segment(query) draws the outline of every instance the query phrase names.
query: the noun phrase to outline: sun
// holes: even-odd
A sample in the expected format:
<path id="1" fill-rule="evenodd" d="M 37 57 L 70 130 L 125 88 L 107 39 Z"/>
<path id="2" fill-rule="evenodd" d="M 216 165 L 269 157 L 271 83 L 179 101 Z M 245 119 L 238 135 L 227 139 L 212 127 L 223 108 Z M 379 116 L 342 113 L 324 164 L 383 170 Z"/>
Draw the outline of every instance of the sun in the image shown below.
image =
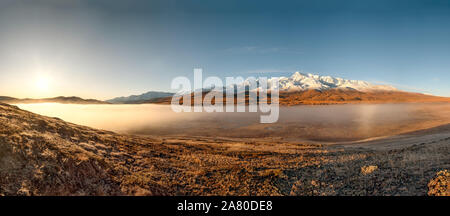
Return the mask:
<path id="1" fill-rule="evenodd" d="M 35 84 L 35 88 L 36 86 L 37 90 L 42 91 L 48 91 L 50 88 L 50 83 L 51 85 L 50 78 L 46 76 L 40 76 L 36 79 Z"/>

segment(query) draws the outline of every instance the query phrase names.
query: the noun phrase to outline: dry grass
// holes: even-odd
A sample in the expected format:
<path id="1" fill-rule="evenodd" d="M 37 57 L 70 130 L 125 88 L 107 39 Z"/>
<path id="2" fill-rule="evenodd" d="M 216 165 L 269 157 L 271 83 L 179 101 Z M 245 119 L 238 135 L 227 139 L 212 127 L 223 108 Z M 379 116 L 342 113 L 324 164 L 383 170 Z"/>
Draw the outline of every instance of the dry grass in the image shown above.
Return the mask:
<path id="1" fill-rule="evenodd" d="M 450 169 L 450 137 L 441 137 L 419 144 L 405 144 L 395 148 L 370 148 L 361 144 L 330 146 L 326 145 L 279 141 L 271 138 L 259 139 L 246 139 L 195 137 L 143 137 L 123 135 L 68 123 L 58 119 L 41 116 L 7 105 L 0 105 L 0 195 L 7 195 L 426 195 L 428 191 L 428 183 L 439 170 Z"/>

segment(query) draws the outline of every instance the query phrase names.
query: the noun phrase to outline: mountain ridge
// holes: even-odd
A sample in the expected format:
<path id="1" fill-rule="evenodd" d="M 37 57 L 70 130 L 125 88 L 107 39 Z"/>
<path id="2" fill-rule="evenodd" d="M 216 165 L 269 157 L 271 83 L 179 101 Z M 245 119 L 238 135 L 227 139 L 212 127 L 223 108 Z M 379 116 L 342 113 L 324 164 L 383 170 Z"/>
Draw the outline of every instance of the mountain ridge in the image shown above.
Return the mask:
<path id="1" fill-rule="evenodd" d="M 65 97 L 67 96 L 61 96 L 50 98 L 35 99 L 27 98 L 21 99 L 12 97 L 4 96 L 0 96 L 0 102 L 6 103 L 9 104 L 15 104 L 15 103 L 19 104 L 38 103 L 51 103 L 72 104 L 110 104 L 107 102 L 94 99 L 84 99 L 79 97 L 73 96 Z"/>
<path id="2" fill-rule="evenodd" d="M 142 103 L 142 101 L 145 101 L 160 98 L 170 97 L 174 95 L 174 93 L 157 91 L 148 91 L 148 92 L 138 95 L 132 95 L 128 96 L 118 97 L 111 99 L 105 101 L 111 103 L 115 104 L 119 104 L 138 103 Z"/>
<path id="3" fill-rule="evenodd" d="M 306 74 L 295 72 L 291 77 L 279 77 L 280 105 L 319 105 L 336 104 L 359 103 L 400 103 L 423 102 L 450 102 L 450 98 L 435 96 L 427 94 L 402 91 L 390 85 L 376 85 L 366 81 L 345 79 L 337 77 L 315 75 L 310 73 Z M 240 92 L 234 90 L 234 101 L 237 102 L 237 95 L 245 94 L 245 103 L 249 104 L 248 91 L 259 91 L 261 88 L 253 89 L 248 88 L 249 84 L 249 78 L 243 82 L 235 85 L 247 90 Z M 147 100 L 135 101 L 130 103 L 142 104 L 145 103 L 170 104 L 173 96 L 161 98 L 155 98 Z M 233 92 L 228 89 L 224 89 L 223 101 L 218 103 L 226 103 L 225 92 Z M 212 89 L 202 89 L 203 98 Z M 192 95 L 191 104 L 194 103 L 193 96 L 194 92 L 187 93 Z M 273 78 L 267 80 L 270 84 Z M 270 94 L 267 99 L 270 100 Z M 260 80 L 255 81 L 260 83 Z"/>
<path id="4" fill-rule="evenodd" d="M 307 74 L 296 72 L 289 77 L 279 77 L 280 105 L 307 105 L 357 103 L 387 103 L 410 102 L 450 102 L 450 98 L 420 93 L 402 91 L 392 86 L 386 85 L 376 85 L 365 81 L 345 79 L 337 77 L 316 75 L 309 73 Z M 150 103 L 159 104 L 170 104 L 174 93 L 158 91 L 151 91 L 138 95 L 132 95 L 124 97 L 117 97 L 109 100 L 103 101 L 92 99 L 85 99 L 78 97 L 64 97 L 62 96 L 53 98 L 33 99 L 26 98 L 21 99 L 5 96 L 0 96 L 0 102 L 12 104 L 17 103 L 51 103 L 74 104 L 146 104 Z M 243 82 L 235 85 L 237 86 L 244 87 L 245 91 L 238 92 L 234 91 L 235 101 L 237 101 L 237 95 L 246 94 L 245 104 L 248 104 L 248 92 L 255 90 L 257 91 L 261 89 L 248 89 L 249 81 L 248 79 Z M 212 89 L 202 89 L 203 97 Z M 224 89 L 224 98 L 226 93 L 229 89 Z M 273 78 L 268 79 L 269 84 Z M 186 93 L 193 95 L 194 92 Z M 270 101 L 270 94 L 268 98 Z"/>
<path id="5" fill-rule="evenodd" d="M 280 91 L 279 96 L 279 104 L 284 106 L 303 105 L 322 105 L 345 104 L 368 104 L 375 103 L 379 104 L 388 103 L 417 103 L 450 102 L 450 98 L 427 95 L 418 93 L 399 91 L 387 91 L 383 90 L 369 91 L 365 91 L 365 92 L 352 89 L 326 89 L 324 90 L 312 89 L 297 91 Z M 172 97 L 168 97 L 164 98 L 160 98 L 156 100 L 142 101 L 139 103 L 171 104 L 172 100 Z M 248 91 L 237 94 L 234 94 L 234 103 L 240 102 L 238 96 L 244 94 L 244 99 L 243 103 L 249 105 L 249 92 Z M 267 98 L 258 96 L 257 101 L 266 101 L 271 102 L 271 95 L 268 93 Z M 226 104 L 226 95 L 224 92 L 222 102 L 217 101 L 217 103 Z M 191 105 L 194 105 L 195 102 L 193 93 L 191 93 Z M 205 90 L 202 94 L 203 99 L 209 92 Z M 178 101 L 183 104 L 183 99 L 181 96 Z M 212 105 L 216 103 L 216 101 L 213 97 Z"/>
<path id="6" fill-rule="evenodd" d="M 334 89 L 352 89 L 360 91 L 371 91 L 375 90 L 392 91 L 397 91 L 397 88 L 387 85 L 375 85 L 366 81 L 345 79 L 338 77 L 326 76 L 322 76 L 309 73 L 305 74 L 299 72 L 295 72 L 292 76 L 288 77 L 279 77 L 280 87 L 280 91 L 299 91 L 313 89 L 321 90 Z"/>

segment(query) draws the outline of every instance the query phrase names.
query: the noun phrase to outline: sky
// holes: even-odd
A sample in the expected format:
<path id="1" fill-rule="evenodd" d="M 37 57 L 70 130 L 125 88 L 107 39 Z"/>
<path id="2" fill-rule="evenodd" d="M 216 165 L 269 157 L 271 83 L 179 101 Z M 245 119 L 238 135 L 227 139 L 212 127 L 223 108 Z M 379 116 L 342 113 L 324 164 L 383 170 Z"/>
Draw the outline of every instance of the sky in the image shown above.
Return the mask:
<path id="1" fill-rule="evenodd" d="M 251 1 L 241 0 L 214 1 L 206 0 L 165 1 L 63 0 L 1 0 L 0 5 L 0 95 L 35 98 L 61 96 L 78 96 L 86 98 L 106 99 L 151 91 L 171 91 L 170 86 L 172 79 L 178 76 L 193 77 L 193 68 L 202 68 L 205 76 L 232 77 L 265 76 L 289 76 L 296 71 L 367 81 L 379 84 L 389 84 L 403 90 L 450 96 L 450 1 L 380 0 Z"/>

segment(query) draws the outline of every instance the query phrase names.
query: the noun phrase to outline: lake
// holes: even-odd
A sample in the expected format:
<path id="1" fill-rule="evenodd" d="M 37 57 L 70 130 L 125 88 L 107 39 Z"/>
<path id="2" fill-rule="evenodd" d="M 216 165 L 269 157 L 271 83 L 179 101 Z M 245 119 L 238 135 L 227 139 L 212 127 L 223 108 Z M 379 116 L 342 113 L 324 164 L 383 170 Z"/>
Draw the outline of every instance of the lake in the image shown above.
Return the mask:
<path id="1" fill-rule="evenodd" d="M 43 104 L 16 104 L 19 108 L 46 116 L 57 117 L 66 121 L 82 125 L 123 133 L 142 135 L 198 136 L 205 136 L 239 138 L 257 138 L 266 137 L 299 140 L 305 140 L 333 142 L 361 140 L 370 138 L 394 135 L 450 123 L 450 104 L 363 104 L 341 105 L 304 106 L 280 107 L 280 114 L 278 122 L 271 124 L 259 124 L 260 113 L 176 113 L 172 111 L 170 106 L 149 104 L 137 105 L 82 105 L 45 103 Z"/>

